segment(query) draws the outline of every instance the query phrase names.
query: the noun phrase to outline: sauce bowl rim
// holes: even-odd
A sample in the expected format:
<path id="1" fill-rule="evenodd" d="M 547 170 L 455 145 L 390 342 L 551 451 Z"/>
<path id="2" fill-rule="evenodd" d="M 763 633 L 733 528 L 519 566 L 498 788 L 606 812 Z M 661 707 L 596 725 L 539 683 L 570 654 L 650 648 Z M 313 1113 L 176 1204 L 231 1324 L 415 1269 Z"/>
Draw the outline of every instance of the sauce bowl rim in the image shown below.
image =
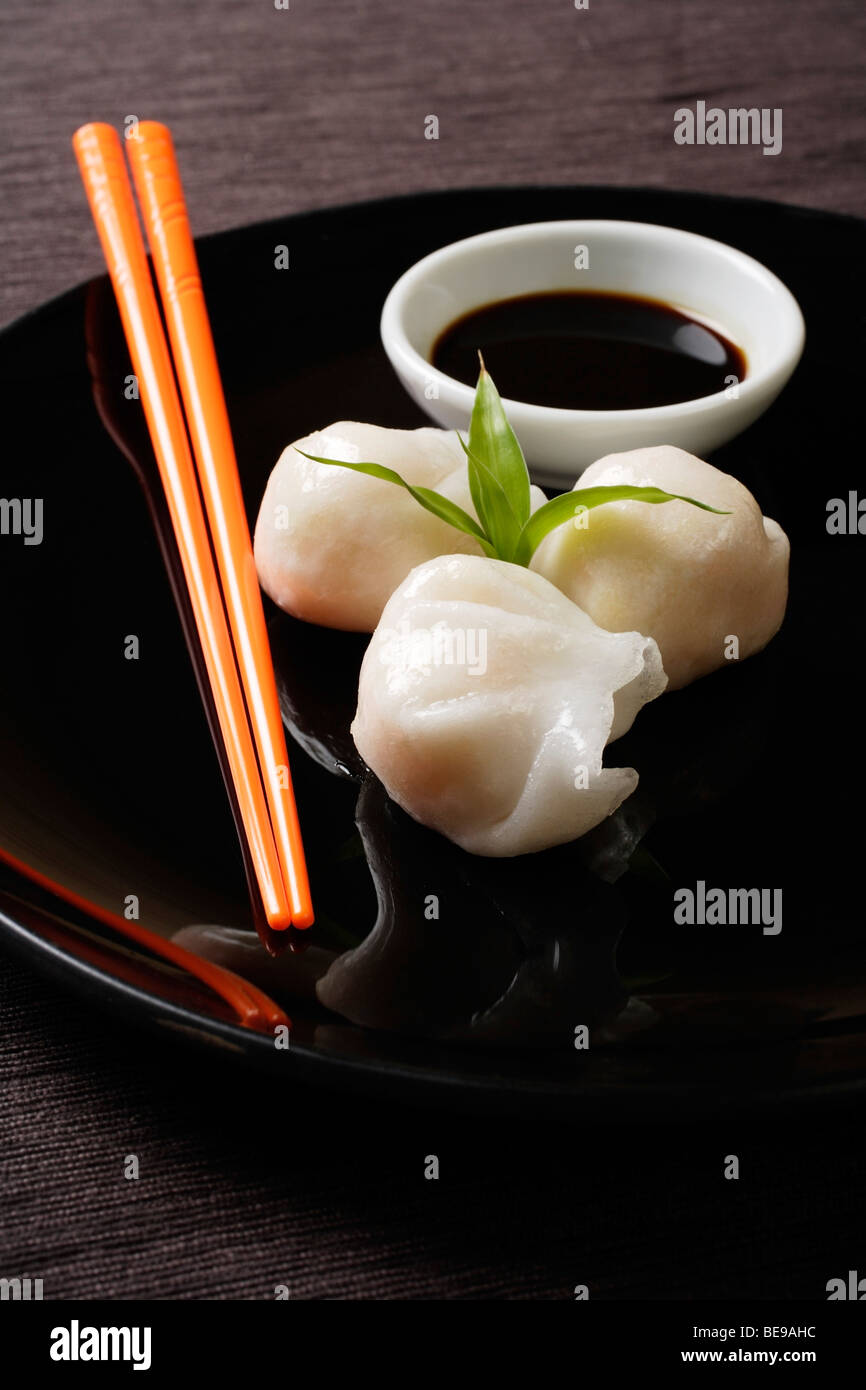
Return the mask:
<path id="1" fill-rule="evenodd" d="M 612 231 L 633 233 L 636 239 L 686 243 L 711 257 L 722 257 L 746 275 L 759 278 L 785 311 L 787 332 L 769 338 L 770 358 L 759 370 L 749 370 L 738 386 L 740 400 L 788 379 L 799 361 L 805 344 L 805 324 L 800 306 L 788 286 L 763 263 L 732 245 L 694 232 L 664 224 L 624 219 L 551 219 L 496 228 L 448 243 L 419 259 L 398 278 L 385 298 L 380 319 L 380 335 L 385 352 L 399 376 L 428 384 L 434 381 L 451 404 L 470 413 L 476 389 L 438 369 L 412 345 L 405 327 L 405 314 L 413 296 L 437 268 L 487 244 L 492 247 L 561 236 L 565 231 L 585 237 Z M 731 404 L 725 389 L 705 396 L 659 406 L 614 410 L 593 410 L 539 405 L 519 398 L 504 397 L 506 408 L 519 413 L 528 422 L 630 421 L 654 421 L 717 410 Z M 716 316 L 707 316 L 707 322 L 714 322 L 750 359 L 748 350 Z M 450 324 L 479 306 L 468 302 L 449 319 Z M 622 287 L 591 285 L 595 292 L 623 293 Z M 514 287 L 514 296 L 537 292 Z M 504 293 L 489 303 L 512 297 Z M 641 294 L 640 286 L 627 292 Z M 689 311 L 699 315 L 701 311 L 694 307 Z"/>

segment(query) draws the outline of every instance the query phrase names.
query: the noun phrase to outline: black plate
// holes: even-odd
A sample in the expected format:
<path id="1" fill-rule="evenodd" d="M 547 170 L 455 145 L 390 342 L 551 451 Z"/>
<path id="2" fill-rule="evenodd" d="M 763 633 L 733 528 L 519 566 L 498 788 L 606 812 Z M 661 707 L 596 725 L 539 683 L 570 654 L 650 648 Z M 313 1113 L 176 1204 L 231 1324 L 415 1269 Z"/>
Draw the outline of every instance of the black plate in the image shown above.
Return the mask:
<path id="1" fill-rule="evenodd" d="M 866 934 L 859 897 L 861 749 L 854 718 L 861 701 L 859 538 L 826 534 L 826 501 L 858 487 L 864 320 L 864 224 L 854 219 L 747 200 L 643 190 L 531 188 L 456 192 L 394 199 L 273 221 L 203 240 L 200 256 L 252 523 L 269 470 L 286 442 L 342 417 L 407 427 L 425 422 L 397 384 L 378 342 L 378 315 L 388 287 L 418 257 L 451 240 L 502 225 L 550 218 L 605 217 L 665 223 L 723 239 L 763 261 L 791 287 L 806 315 L 807 349 L 795 377 L 773 409 L 713 461 L 742 478 L 792 538 L 791 598 L 784 629 L 764 654 L 650 705 L 617 753 L 642 774 L 638 792 L 606 826 L 576 845 L 514 861 L 476 861 L 407 819 L 369 778 L 360 786 L 347 732 L 362 641 L 269 615 L 319 919 L 305 950 L 269 956 L 254 936 L 243 860 L 158 538 L 162 518 L 138 404 L 123 394 L 128 365 L 107 281 L 97 280 L 42 308 L 0 334 L 0 372 L 5 388 L 4 496 L 44 498 L 44 543 L 0 538 L 5 656 L 0 715 L 5 744 L 0 844 L 116 912 L 135 893 L 144 923 L 231 964 L 289 1007 L 295 1026 L 289 1052 L 238 1026 L 209 993 L 4 871 L 0 933 L 34 962 L 108 1005 L 304 1079 L 519 1110 L 533 1105 L 620 1119 L 735 1104 L 802 1103 L 860 1093 L 866 1080 Z M 701 880 L 711 886 L 783 889 L 783 932 L 673 925 L 673 890 Z M 572 1045 L 578 1024 L 590 1026 L 590 1051 Z M 291 270 L 275 270 L 275 247 L 289 246 Z M 124 660 L 124 639 L 140 638 L 140 660 Z M 424 917 L 427 895 L 439 897 L 439 920 Z M 236 929 L 234 936 L 201 930 L 209 922 Z"/>

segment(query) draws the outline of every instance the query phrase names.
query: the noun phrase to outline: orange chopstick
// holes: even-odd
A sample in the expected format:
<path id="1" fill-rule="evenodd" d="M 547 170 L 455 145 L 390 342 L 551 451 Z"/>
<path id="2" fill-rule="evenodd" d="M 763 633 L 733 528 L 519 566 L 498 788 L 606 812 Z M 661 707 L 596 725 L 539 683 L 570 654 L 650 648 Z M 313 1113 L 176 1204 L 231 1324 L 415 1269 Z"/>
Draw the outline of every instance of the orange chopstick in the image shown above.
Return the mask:
<path id="1" fill-rule="evenodd" d="M 313 920 L 311 896 L 268 637 L 228 415 L 184 195 L 170 131 L 158 122 L 142 121 L 126 147 L 156 273 L 228 615 L 294 926 L 309 927 Z"/>
<path id="2" fill-rule="evenodd" d="M 96 122 L 79 128 L 72 141 L 115 293 L 171 517 L 250 851 L 268 923 L 278 931 L 291 925 L 291 913 L 263 790 L 210 544 L 182 412 L 119 137 L 113 127 Z"/>
<path id="3" fill-rule="evenodd" d="M 277 1025 L 291 1025 L 290 1019 L 278 1005 L 260 990 L 233 972 L 191 952 L 151 931 L 139 923 L 125 919 L 49 877 L 0 846 L 0 860 L 56 897 L 186 971 L 205 984 L 232 1008 L 243 1025 L 258 1031 L 273 1032 Z"/>

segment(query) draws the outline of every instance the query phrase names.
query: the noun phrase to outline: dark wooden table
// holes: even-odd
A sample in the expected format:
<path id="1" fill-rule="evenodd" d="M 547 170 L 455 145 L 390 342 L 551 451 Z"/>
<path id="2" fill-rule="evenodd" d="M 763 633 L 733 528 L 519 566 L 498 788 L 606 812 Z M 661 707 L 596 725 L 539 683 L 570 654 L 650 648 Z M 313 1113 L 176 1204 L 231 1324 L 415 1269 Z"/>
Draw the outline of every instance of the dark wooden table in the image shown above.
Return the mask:
<path id="1" fill-rule="evenodd" d="M 468 185 L 535 182 L 646 184 L 760 195 L 841 211 L 866 214 L 864 71 L 866 8 L 857 0 L 593 0 L 581 11 L 569 0 L 412 0 L 292 0 L 289 10 L 276 10 L 272 0 L 141 0 L 132 7 L 107 0 L 83 0 L 72 6 L 5 0 L 1 19 L 5 60 L 0 188 L 5 319 L 101 270 L 100 256 L 68 144 L 77 125 L 94 118 L 122 125 L 128 115 L 165 120 L 174 131 L 196 231 L 203 233 L 267 216 L 390 193 Z M 708 106 L 783 109 L 783 152 L 769 157 L 753 146 L 685 146 L 674 143 L 674 110 L 702 99 Z M 439 119 L 439 140 L 425 139 L 426 116 Z"/>
<path id="2" fill-rule="evenodd" d="M 276 1153 L 261 1142 L 276 1101 L 267 1083 L 129 1033 L 4 958 L 0 975 L 2 1018 L 2 1274 L 42 1277 L 47 1297 L 270 1298 L 279 1282 L 301 1298 L 568 1298 L 579 1281 L 603 1298 L 820 1297 L 826 1280 L 863 1260 L 862 1140 L 856 1114 L 805 1130 L 741 1128 L 721 1118 L 714 1131 L 597 1136 L 411 1113 L 324 1096 L 278 1097 L 285 1132 Z M 282 11 L 269 0 L 140 0 L 135 6 L 92 0 L 66 6 L 6 0 L 2 14 L 5 77 L 0 182 L 5 321 L 103 268 L 68 142 L 77 125 L 89 120 L 163 119 L 174 131 L 196 230 L 203 233 L 258 218 L 383 194 L 461 185 L 536 182 L 642 184 L 751 194 L 866 215 L 864 76 L 866 12 L 861 0 L 595 0 L 583 11 L 570 0 L 412 0 L 294 0 Z M 673 141 L 675 110 L 702 100 L 710 106 L 783 109 L 783 150 L 777 157 L 755 147 L 681 146 Z M 742 1153 L 743 1180 L 722 1184 L 722 1155 Z M 423 1181 L 423 1155 L 441 1154 L 443 1180 Z M 141 1158 L 141 1180 L 124 1182 L 122 1160 L 133 1152 Z M 425 139 L 425 119 L 438 117 L 439 140 Z"/>

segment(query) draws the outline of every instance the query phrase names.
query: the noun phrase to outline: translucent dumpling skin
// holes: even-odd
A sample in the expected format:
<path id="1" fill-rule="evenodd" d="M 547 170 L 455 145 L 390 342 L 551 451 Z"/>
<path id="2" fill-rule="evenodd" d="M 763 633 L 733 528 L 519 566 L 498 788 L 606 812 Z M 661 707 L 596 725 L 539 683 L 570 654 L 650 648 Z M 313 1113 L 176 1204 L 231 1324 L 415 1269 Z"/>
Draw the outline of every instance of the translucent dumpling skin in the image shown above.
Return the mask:
<path id="1" fill-rule="evenodd" d="M 585 527 L 566 523 L 540 545 L 531 567 L 545 576 L 608 631 L 638 630 L 653 637 L 658 645 L 671 690 L 681 687 L 735 658 L 742 659 L 763 648 L 781 626 L 787 599 L 789 542 L 778 523 L 763 516 L 753 496 L 738 480 L 674 446 L 659 446 L 610 455 L 595 462 L 582 475 L 573 491 L 577 505 L 581 488 L 616 484 L 655 485 L 667 491 L 686 495 L 731 513 L 721 517 L 679 501 L 659 505 L 631 502 L 607 504 L 584 514 Z"/>
<path id="2" fill-rule="evenodd" d="M 439 557 L 414 569 L 389 600 L 367 650 L 361 670 L 358 708 L 352 730 L 359 752 L 392 796 L 410 815 L 475 854 L 500 857 L 538 851 L 580 836 L 615 810 L 637 785 L 637 774 L 631 768 L 602 768 L 605 743 L 625 732 L 642 705 L 662 692 L 666 682 L 656 642 L 637 633 L 606 633 L 543 577 L 516 565 L 481 557 L 454 554 Z"/>
<path id="3" fill-rule="evenodd" d="M 442 553 L 482 553 L 475 540 L 425 511 L 405 490 L 391 483 L 342 468 L 312 462 L 297 451 L 353 462 L 375 462 L 396 470 L 409 484 L 433 488 L 474 516 L 465 457 L 456 432 L 430 428 L 399 430 L 342 420 L 287 447 L 273 469 L 261 505 L 255 533 L 255 559 L 261 585 L 279 607 L 301 619 L 344 630 L 372 632 L 391 594 L 415 565 Z M 533 488 L 533 507 L 545 501 L 542 492 Z"/>

